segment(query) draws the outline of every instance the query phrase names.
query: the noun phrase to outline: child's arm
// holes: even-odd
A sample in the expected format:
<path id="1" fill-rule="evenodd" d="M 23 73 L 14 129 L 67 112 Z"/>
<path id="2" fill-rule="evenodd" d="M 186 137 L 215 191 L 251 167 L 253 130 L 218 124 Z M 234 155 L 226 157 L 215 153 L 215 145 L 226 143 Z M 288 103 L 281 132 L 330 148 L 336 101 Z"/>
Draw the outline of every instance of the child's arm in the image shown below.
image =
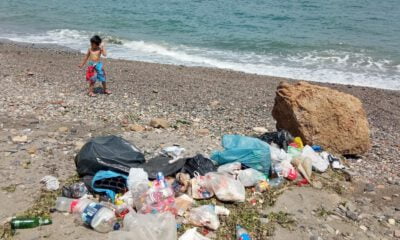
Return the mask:
<path id="1" fill-rule="evenodd" d="M 85 65 L 90 55 L 90 51 L 89 48 L 83 60 L 79 66 L 81 68 Z"/>
<path id="2" fill-rule="evenodd" d="M 107 55 L 107 51 L 106 51 L 104 42 L 100 45 L 101 53 L 105 58 Z"/>

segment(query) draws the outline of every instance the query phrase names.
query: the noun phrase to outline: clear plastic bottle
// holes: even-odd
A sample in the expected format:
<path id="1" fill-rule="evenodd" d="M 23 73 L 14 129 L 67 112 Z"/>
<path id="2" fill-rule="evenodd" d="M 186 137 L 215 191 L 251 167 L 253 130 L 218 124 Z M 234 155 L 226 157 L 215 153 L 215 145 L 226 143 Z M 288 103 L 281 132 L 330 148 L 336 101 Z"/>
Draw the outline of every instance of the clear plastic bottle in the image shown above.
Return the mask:
<path id="1" fill-rule="evenodd" d="M 95 201 L 86 198 L 82 198 L 77 200 L 73 202 L 72 201 L 71 208 L 71 213 L 73 213 L 82 214 L 82 213 L 89 204 L 94 202 Z"/>
<path id="2" fill-rule="evenodd" d="M 236 225 L 236 239 L 239 240 L 251 240 L 251 238 L 249 234 L 242 226 L 238 225 Z"/>
<path id="3" fill-rule="evenodd" d="M 115 215 L 114 211 L 98 203 L 93 202 L 89 204 L 81 214 L 82 220 L 85 224 L 90 226 L 95 230 L 98 232 L 105 233 L 112 231 L 113 231 L 117 223 L 117 219 Z"/>
<path id="4" fill-rule="evenodd" d="M 285 180 L 284 178 L 280 176 L 280 177 L 269 179 L 269 183 L 268 181 L 270 187 L 274 188 L 278 188 L 282 186 L 284 184 Z"/>
<path id="5" fill-rule="evenodd" d="M 55 204 L 55 209 L 60 212 L 72 212 L 72 206 L 74 201 L 78 201 L 75 199 L 63 197 L 58 197 Z"/>

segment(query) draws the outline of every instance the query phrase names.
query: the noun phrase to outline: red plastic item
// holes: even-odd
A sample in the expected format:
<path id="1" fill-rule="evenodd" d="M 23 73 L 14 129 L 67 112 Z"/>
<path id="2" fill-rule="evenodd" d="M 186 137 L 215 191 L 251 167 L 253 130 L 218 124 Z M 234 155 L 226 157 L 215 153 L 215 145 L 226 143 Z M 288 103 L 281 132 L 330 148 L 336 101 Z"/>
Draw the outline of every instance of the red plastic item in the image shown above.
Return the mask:
<path id="1" fill-rule="evenodd" d="M 292 181 L 296 179 L 297 179 L 298 175 L 297 171 L 293 168 L 292 169 L 291 168 L 287 177 L 287 179 L 291 180 Z"/>
<path id="2" fill-rule="evenodd" d="M 307 179 L 303 179 L 296 184 L 301 187 L 302 186 L 309 184 L 310 184 Z"/>

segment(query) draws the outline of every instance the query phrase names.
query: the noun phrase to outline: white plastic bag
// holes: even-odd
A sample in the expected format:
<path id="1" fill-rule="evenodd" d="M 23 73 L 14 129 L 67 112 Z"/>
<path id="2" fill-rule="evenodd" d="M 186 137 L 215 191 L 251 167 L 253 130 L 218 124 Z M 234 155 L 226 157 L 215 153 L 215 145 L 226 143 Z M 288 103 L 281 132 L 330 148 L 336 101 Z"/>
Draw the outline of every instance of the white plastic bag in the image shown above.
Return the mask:
<path id="1" fill-rule="evenodd" d="M 218 216 L 215 211 L 215 206 L 211 205 L 204 205 L 199 207 L 191 209 L 189 213 L 188 219 L 190 223 L 196 226 L 203 226 L 208 228 L 214 230 L 218 229 L 220 222 Z"/>
<path id="2" fill-rule="evenodd" d="M 172 157 L 173 159 L 168 162 L 171 164 L 175 162 L 179 159 L 180 159 L 182 155 L 185 151 L 185 148 L 183 148 L 176 146 L 171 146 L 169 147 L 165 147 L 161 150 L 161 154 Z"/>
<path id="3" fill-rule="evenodd" d="M 245 189 L 243 185 L 240 181 L 236 180 L 233 178 L 222 173 L 210 172 L 205 175 L 205 177 L 207 188 L 214 192 L 217 198 L 222 201 L 235 202 L 245 202 Z"/>
<path id="4" fill-rule="evenodd" d="M 197 228 L 196 227 L 188 230 L 178 239 L 181 240 L 210 240 L 210 239 L 204 236 L 197 232 Z"/>
<path id="5" fill-rule="evenodd" d="M 44 177 L 43 177 L 40 182 L 45 184 L 46 189 L 49 191 L 55 191 L 59 189 L 59 185 L 60 185 L 59 181 L 56 177 L 48 175 Z"/>
<path id="6" fill-rule="evenodd" d="M 177 234 L 176 221 L 174 216 L 170 213 L 166 212 L 167 213 L 153 214 L 142 214 L 130 213 L 125 216 L 123 223 L 123 228 L 119 231 L 114 231 L 109 234 L 109 239 L 112 240 L 118 239 L 119 240 L 161 240 L 159 239 L 168 240 L 177 240 Z"/>
<path id="7" fill-rule="evenodd" d="M 251 168 L 250 168 L 243 170 L 239 171 L 238 178 L 239 181 L 246 187 L 250 187 L 254 186 L 260 181 L 264 181 L 266 180 L 266 176 L 261 172 Z"/>
<path id="8" fill-rule="evenodd" d="M 228 173 L 232 175 L 238 175 L 238 174 L 241 169 L 241 163 L 239 162 L 234 162 L 226 164 L 225 164 L 218 167 L 217 172 L 222 173 Z"/>
<path id="9" fill-rule="evenodd" d="M 312 162 L 312 166 L 316 171 L 320 172 L 324 172 L 328 169 L 329 165 L 329 161 L 327 160 L 325 160 L 309 146 L 307 144 L 303 149 L 301 156 L 305 158 L 310 158 Z"/>
<path id="10" fill-rule="evenodd" d="M 206 199 L 210 198 L 214 196 L 214 192 L 208 188 L 205 176 L 201 176 L 197 175 L 195 177 L 191 179 L 191 188 L 190 193 L 191 191 L 191 196 L 195 199 Z"/>

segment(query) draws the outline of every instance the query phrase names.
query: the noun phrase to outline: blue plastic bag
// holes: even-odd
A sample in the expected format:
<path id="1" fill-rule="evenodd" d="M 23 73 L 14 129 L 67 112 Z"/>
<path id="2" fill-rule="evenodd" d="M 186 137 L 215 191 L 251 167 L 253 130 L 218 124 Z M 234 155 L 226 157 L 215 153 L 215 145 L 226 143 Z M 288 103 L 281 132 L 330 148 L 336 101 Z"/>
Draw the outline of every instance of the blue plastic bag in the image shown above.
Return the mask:
<path id="1" fill-rule="evenodd" d="M 92 180 L 92 189 L 97 192 L 100 193 L 104 193 L 114 202 L 116 194 L 119 193 L 124 193 L 128 191 L 127 184 L 126 179 L 127 181 L 127 176 L 123 174 L 118 173 L 111 171 L 103 171 L 101 170 L 96 173 Z"/>
<path id="2" fill-rule="evenodd" d="M 211 159 L 215 161 L 220 165 L 233 162 L 239 162 L 248 167 L 253 168 L 262 172 L 267 176 L 269 176 L 270 169 L 271 165 L 270 150 L 268 144 L 256 138 L 249 137 L 238 135 L 224 135 L 222 141 L 223 151 L 216 151 L 211 154 Z"/>

